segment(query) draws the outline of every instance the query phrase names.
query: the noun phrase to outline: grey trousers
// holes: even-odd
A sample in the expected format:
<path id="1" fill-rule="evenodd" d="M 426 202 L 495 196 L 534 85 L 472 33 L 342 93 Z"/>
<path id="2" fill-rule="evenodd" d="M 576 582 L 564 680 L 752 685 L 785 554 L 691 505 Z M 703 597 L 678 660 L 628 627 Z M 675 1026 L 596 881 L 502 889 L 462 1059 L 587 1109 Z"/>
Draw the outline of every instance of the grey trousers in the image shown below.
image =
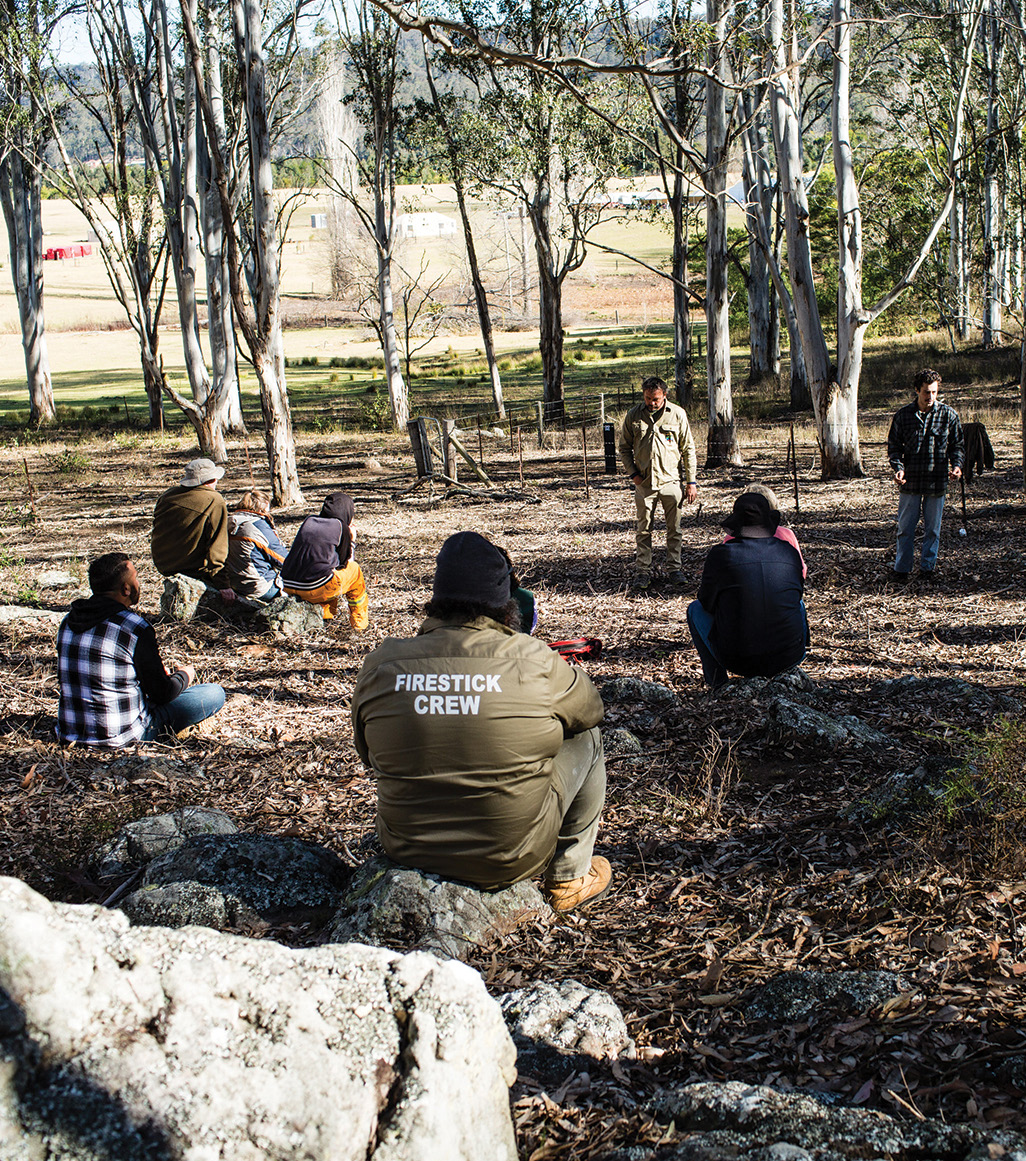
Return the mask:
<path id="1" fill-rule="evenodd" d="M 605 798 L 606 774 L 600 728 L 595 727 L 566 739 L 553 761 L 553 773 L 557 789 L 564 806 L 564 814 L 554 854 L 545 872 L 545 880 L 551 882 L 564 882 L 584 876 L 589 870 Z"/>

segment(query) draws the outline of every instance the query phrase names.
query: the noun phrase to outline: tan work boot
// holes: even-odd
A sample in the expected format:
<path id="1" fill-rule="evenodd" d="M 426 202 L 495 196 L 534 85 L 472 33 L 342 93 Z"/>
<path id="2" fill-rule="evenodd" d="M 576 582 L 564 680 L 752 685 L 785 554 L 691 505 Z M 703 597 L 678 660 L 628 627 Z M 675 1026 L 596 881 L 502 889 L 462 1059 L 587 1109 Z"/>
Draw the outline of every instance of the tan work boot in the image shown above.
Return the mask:
<path id="1" fill-rule="evenodd" d="M 556 912 L 567 912 L 583 905 L 595 902 L 605 896 L 610 888 L 612 875 L 610 863 L 604 857 L 596 856 L 592 858 L 588 873 L 578 878 L 567 881 L 545 881 L 545 893 L 550 905 Z"/>

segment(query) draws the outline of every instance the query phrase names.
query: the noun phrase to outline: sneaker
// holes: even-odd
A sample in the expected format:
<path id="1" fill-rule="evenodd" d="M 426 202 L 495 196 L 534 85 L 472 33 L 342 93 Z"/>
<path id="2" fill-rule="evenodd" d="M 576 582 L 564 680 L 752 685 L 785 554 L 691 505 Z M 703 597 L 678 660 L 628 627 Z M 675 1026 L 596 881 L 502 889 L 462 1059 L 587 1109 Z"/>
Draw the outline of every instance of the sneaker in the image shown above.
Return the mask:
<path id="1" fill-rule="evenodd" d="M 607 894 L 611 885 L 611 866 L 606 858 L 599 856 L 594 856 L 587 875 L 568 881 L 545 881 L 545 893 L 551 907 L 557 912 L 564 913 L 584 905 L 596 902 Z"/>
<path id="2" fill-rule="evenodd" d="M 892 568 L 888 570 L 887 578 L 888 582 L 901 585 L 907 584 L 910 579 L 910 572 L 898 572 Z"/>
<path id="3" fill-rule="evenodd" d="M 673 584 L 680 586 L 685 586 L 688 582 L 687 578 L 681 569 L 677 569 L 670 572 L 668 579 Z"/>
<path id="4" fill-rule="evenodd" d="M 647 572 L 639 572 L 635 574 L 632 583 L 632 588 L 639 591 L 643 591 L 649 588 L 651 581 L 651 575 Z"/>

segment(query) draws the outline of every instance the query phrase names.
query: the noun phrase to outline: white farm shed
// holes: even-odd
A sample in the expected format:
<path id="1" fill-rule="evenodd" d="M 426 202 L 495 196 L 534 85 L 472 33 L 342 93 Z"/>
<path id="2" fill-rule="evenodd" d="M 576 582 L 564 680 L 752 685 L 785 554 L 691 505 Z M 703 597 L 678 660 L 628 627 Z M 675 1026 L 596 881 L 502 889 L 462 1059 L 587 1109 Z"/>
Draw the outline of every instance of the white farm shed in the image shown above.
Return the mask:
<path id="1" fill-rule="evenodd" d="M 404 238 L 441 237 L 455 235 L 459 227 L 455 219 L 436 212 L 422 212 L 400 214 L 396 222 L 399 236 Z"/>

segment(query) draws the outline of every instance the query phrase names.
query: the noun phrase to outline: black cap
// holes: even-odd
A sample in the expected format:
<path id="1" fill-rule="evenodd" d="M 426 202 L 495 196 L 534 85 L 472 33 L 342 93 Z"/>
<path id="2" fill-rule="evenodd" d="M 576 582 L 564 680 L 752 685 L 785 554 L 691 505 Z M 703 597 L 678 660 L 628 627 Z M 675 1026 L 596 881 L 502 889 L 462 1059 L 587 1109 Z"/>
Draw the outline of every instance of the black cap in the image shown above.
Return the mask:
<path id="1" fill-rule="evenodd" d="M 470 530 L 452 535 L 444 543 L 437 557 L 433 586 L 433 598 L 479 604 L 492 608 L 501 608 L 511 599 L 511 567 L 504 553 L 479 533 Z"/>
<path id="2" fill-rule="evenodd" d="M 746 492 L 738 496 L 734 503 L 731 515 L 721 522 L 721 526 L 737 537 L 745 527 L 763 527 L 773 534 L 780 525 L 780 513 L 772 508 L 766 497 L 756 492 Z"/>

